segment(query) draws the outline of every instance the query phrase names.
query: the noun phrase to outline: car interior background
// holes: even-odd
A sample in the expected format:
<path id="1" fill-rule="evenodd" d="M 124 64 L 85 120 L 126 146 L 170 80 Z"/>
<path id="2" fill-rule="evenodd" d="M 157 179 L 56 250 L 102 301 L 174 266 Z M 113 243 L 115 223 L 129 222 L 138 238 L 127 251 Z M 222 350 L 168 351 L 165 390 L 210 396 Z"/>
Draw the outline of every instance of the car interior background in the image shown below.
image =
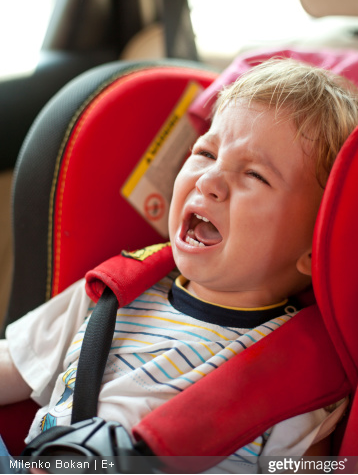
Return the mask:
<path id="1" fill-rule="evenodd" d="M 11 214 L 11 190 L 14 166 L 21 146 L 28 130 L 39 111 L 52 96 L 73 77 L 97 65 L 116 60 L 138 60 L 168 58 L 180 58 L 199 61 L 203 65 L 220 72 L 238 55 L 247 51 L 270 46 L 320 48 L 358 48 L 358 7 L 353 0 L 344 2 L 311 0 L 272 1 L 268 3 L 260 0 L 249 2 L 225 0 L 218 5 L 218 0 L 134 0 L 130 2 L 123 0 L 53 0 L 26 2 L 20 0 L 9 2 L 2 0 L 0 5 L 3 36 L 12 31 L 13 38 L 3 42 L 2 64 L 0 68 L 0 207 L 0 270 L 0 322 L 5 318 L 11 284 L 12 261 Z M 41 12 L 45 8 L 47 17 L 42 28 L 44 37 L 37 40 L 40 50 L 27 55 L 24 43 L 33 30 L 20 32 L 27 15 Z M 11 46 L 18 37 L 16 48 L 12 51 Z M 255 11 L 260 11 L 262 15 L 256 16 Z M 33 61 L 29 67 L 29 55 Z"/>
<path id="2" fill-rule="evenodd" d="M 125 0 L 58 0 L 53 2 L 53 8 L 36 67 L 31 75 L 5 75 L 0 81 L 0 165 L 1 169 L 0 182 L 0 238 L 0 316 L 3 321 L 7 309 L 13 264 L 13 249 L 11 233 L 11 188 L 17 156 L 27 133 L 38 112 L 56 92 L 73 78 L 95 66 L 113 61 L 137 61 L 170 58 L 198 61 L 200 65 L 219 74 L 238 54 L 269 46 L 316 48 L 324 47 L 358 49 L 358 9 L 353 2 L 339 2 L 302 1 L 302 6 L 296 0 L 296 10 L 286 11 L 282 2 L 270 1 L 270 13 L 277 19 L 278 10 L 294 19 L 297 10 L 302 20 L 301 29 L 293 36 L 291 28 L 278 37 L 268 40 L 263 25 L 256 29 L 251 22 L 243 33 L 244 24 L 253 20 L 255 9 L 261 9 L 262 16 L 266 19 L 265 2 L 253 2 L 193 0 L 138 0 L 129 2 Z M 226 29 L 234 36 L 228 36 L 222 46 L 217 46 L 222 33 L 218 32 L 218 24 L 226 25 Z M 239 16 L 241 29 L 228 21 L 233 18 L 238 22 Z M 208 46 L 204 37 L 212 39 L 212 44 Z M 235 4 L 235 16 L 229 9 Z M 218 16 L 218 3 L 223 17 Z M 284 24 L 284 16 L 277 20 Z M 275 31 L 275 27 L 271 22 L 270 29 Z"/>

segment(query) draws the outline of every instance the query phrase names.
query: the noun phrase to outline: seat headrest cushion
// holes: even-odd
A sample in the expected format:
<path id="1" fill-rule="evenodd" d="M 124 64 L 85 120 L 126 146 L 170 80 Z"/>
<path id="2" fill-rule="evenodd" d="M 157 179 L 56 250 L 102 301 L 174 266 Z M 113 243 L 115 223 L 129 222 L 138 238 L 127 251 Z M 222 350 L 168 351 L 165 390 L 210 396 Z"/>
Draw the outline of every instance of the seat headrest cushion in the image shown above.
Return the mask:
<path id="1" fill-rule="evenodd" d="M 316 298 L 328 330 L 352 383 L 357 383 L 358 363 L 358 347 L 357 343 L 358 321 L 355 308 L 357 299 L 358 279 L 358 190 L 357 186 L 358 168 L 358 128 L 357 127 L 345 143 L 337 157 L 329 178 L 318 215 L 313 240 L 312 262 L 313 284 Z"/>

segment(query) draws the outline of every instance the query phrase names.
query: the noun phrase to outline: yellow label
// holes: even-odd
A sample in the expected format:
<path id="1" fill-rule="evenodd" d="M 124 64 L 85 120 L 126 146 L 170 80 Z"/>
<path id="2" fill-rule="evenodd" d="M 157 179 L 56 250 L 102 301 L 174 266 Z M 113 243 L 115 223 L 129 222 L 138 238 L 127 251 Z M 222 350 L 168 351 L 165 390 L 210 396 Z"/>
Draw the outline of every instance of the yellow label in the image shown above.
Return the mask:
<path id="1" fill-rule="evenodd" d="M 162 249 L 168 246 L 170 246 L 170 242 L 166 242 L 168 243 L 163 243 L 149 246 L 135 251 L 130 252 L 128 251 L 122 251 L 122 255 L 126 257 L 135 259 L 136 260 L 143 261 L 147 258 L 156 253 Z"/>
<path id="2" fill-rule="evenodd" d="M 148 169 L 158 153 L 166 139 L 181 117 L 183 117 L 191 103 L 201 89 L 201 87 L 198 83 L 190 82 L 174 109 L 162 127 L 157 135 L 153 140 L 131 175 L 123 187 L 121 192 L 124 197 L 129 198 L 135 187 Z"/>

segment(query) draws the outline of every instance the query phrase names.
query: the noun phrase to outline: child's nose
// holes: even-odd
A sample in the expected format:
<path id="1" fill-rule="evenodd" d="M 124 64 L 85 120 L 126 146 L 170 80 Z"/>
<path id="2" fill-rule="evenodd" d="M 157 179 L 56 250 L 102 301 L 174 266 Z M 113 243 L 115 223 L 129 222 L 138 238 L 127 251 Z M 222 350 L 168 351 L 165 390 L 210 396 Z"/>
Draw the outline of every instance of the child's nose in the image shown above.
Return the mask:
<path id="1" fill-rule="evenodd" d="M 225 179 L 224 174 L 222 171 L 215 168 L 211 168 L 211 169 L 207 171 L 197 180 L 196 184 L 196 188 L 199 192 L 205 196 L 213 199 L 220 202 L 225 200 L 228 197 L 229 191 L 228 185 Z"/>

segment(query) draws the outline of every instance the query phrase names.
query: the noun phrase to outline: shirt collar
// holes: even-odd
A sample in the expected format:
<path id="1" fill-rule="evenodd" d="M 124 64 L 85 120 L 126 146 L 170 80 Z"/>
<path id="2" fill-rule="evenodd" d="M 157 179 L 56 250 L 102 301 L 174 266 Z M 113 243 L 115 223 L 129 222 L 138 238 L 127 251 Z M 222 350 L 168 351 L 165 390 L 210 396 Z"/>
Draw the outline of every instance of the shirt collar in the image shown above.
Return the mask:
<path id="1" fill-rule="evenodd" d="M 236 308 L 218 305 L 199 299 L 187 291 L 185 287 L 186 280 L 183 276 L 179 276 L 174 282 L 169 294 L 169 300 L 172 306 L 177 310 L 185 314 L 205 322 L 224 326 L 240 328 L 253 328 L 262 324 L 270 320 L 286 314 L 292 315 L 300 309 L 297 302 L 292 298 L 287 299 L 275 305 L 257 308 Z"/>

